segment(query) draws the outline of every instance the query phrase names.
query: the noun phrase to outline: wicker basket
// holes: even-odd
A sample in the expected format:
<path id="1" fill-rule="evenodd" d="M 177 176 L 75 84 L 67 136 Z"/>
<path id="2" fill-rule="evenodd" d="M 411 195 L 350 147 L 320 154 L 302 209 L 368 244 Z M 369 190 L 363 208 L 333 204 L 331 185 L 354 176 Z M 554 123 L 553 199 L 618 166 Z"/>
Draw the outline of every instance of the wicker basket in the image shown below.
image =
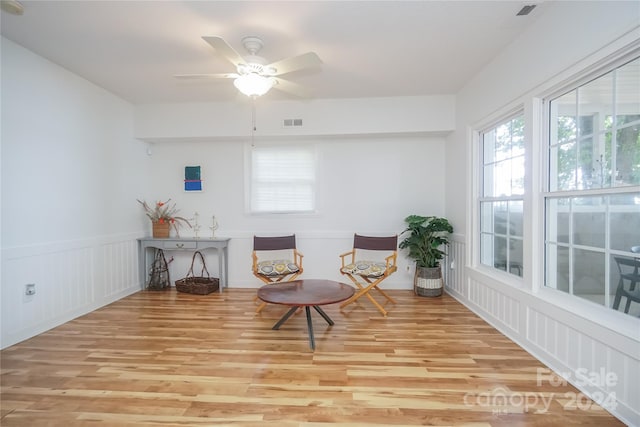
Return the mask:
<path id="1" fill-rule="evenodd" d="M 192 294 L 205 295 L 217 291 L 219 288 L 219 279 L 211 277 L 210 276 L 205 263 L 204 257 L 201 252 L 197 251 L 193 254 L 191 265 L 186 277 L 178 280 L 174 283 L 178 292 L 188 293 Z M 193 270 L 195 260 L 197 256 L 199 256 L 202 264 L 201 276 L 195 276 Z"/>
<path id="2" fill-rule="evenodd" d="M 170 261 L 167 262 L 163 252 L 161 249 L 156 249 L 153 263 L 150 272 L 149 281 L 147 285 L 147 290 L 163 290 L 170 289 L 171 283 L 168 265 Z"/>
<path id="3" fill-rule="evenodd" d="M 416 267 L 414 279 L 414 291 L 416 295 L 427 297 L 437 297 L 443 295 L 443 284 L 442 273 L 440 267 L 434 268 L 426 268 Z"/>

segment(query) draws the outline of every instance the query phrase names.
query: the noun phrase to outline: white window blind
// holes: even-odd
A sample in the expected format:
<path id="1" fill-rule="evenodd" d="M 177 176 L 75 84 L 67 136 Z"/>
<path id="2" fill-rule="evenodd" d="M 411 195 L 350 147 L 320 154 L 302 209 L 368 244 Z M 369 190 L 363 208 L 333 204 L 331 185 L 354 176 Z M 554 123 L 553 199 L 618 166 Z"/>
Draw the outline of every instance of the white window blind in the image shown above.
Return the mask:
<path id="1" fill-rule="evenodd" d="M 251 151 L 251 167 L 250 210 L 256 213 L 292 213 L 313 212 L 315 208 L 315 192 L 316 162 L 315 147 L 310 145 L 302 146 L 254 146 Z"/>

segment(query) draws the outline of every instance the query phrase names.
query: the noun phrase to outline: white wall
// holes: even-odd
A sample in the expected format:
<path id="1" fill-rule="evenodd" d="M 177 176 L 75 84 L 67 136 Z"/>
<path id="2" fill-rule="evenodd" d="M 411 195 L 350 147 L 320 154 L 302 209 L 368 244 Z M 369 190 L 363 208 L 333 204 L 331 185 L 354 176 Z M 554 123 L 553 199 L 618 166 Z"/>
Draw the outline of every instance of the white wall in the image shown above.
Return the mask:
<path id="1" fill-rule="evenodd" d="M 410 96 L 409 97 L 290 101 L 267 101 L 259 99 L 255 100 L 255 111 L 256 137 L 351 136 L 401 134 L 444 135 L 454 128 L 455 99 L 454 95 Z M 232 102 L 191 103 L 138 105 L 135 110 L 135 136 L 143 140 L 153 142 L 172 140 L 182 141 L 190 139 L 201 140 L 228 138 L 246 138 L 251 133 L 252 119 L 252 105 L 248 98 L 244 97 Z M 303 127 L 282 128 L 283 119 L 303 119 Z"/>
<path id="2" fill-rule="evenodd" d="M 240 141 L 191 142 L 167 142 L 153 144 L 152 165 L 153 185 L 147 199 L 151 201 L 170 198 L 176 202 L 183 215 L 192 218 L 195 212 L 199 213 L 203 230 L 201 236 L 210 236 L 211 215 L 215 214 L 219 223 L 218 236 L 230 237 L 230 287 L 258 287 L 260 283 L 250 272 L 251 262 L 252 236 L 296 233 L 300 251 L 304 254 L 305 277 L 339 278 L 339 255 L 352 247 L 353 233 L 381 235 L 400 233 L 404 228 L 403 218 L 413 213 L 440 215 L 444 214 L 444 137 L 394 136 L 366 137 L 355 138 L 330 138 L 314 137 L 305 139 L 303 144 L 315 144 L 319 158 L 318 183 L 318 213 L 306 215 L 253 215 L 246 213 L 244 191 L 244 155 L 247 143 Z M 185 165 L 201 165 L 204 191 L 189 193 L 182 191 Z M 186 273 L 188 255 L 173 252 L 175 260 L 170 266 L 171 277 L 180 278 Z M 412 285 L 412 277 L 405 272 L 402 276 L 397 274 L 388 279 L 390 285 L 410 289 Z M 193 230 L 183 227 L 180 232 L 181 236 L 193 236 Z M 217 264 L 212 260 L 208 264 L 210 270 L 216 271 Z M 402 267 L 409 263 L 405 257 L 401 257 Z"/>
<path id="3" fill-rule="evenodd" d="M 145 144 L 133 138 L 133 114 L 131 105 L 2 37 L 1 124 L 2 184 L 1 261 L 1 346 L 5 347 L 41 332 L 137 290 L 135 238 L 141 235 L 146 223 L 139 215 L 139 207 L 135 201 L 149 186 L 150 161 L 145 153 Z M 27 297 L 24 292 L 26 283 L 36 283 L 36 295 Z"/>
<path id="4" fill-rule="evenodd" d="M 536 98 L 542 90 L 547 90 L 575 73 L 591 66 L 616 50 L 639 40 L 640 4 L 636 2 L 547 2 L 531 28 L 493 60 L 457 96 L 456 130 L 447 137 L 446 152 L 446 214 L 452 221 L 457 231 L 449 255 L 449 261 L 454 261 L 457 269 L 447 271 L 447 291 L 558 373 L 568 373 L 569 380 L 586 394 L 593 397 L 613 395 L 616 399 L 613 413 L 630 425 L 640 425 L 640 325 L 638 320 L 604 307 L 593 305 L 540 289 L 542 265 L 538 243 L 543 233 L 539 227 L 541 208 L 535 194 L 541 165 L 530 161 L 526 164 L 525 241 L 531 242 L 525 249 L 525 276 L 523 281 L 481 269 L 473 257 L 475 237 L 470 234 L 472 224 L 469 220 L 474 208 L 471 173 L 473 166 L 471 131 L 515 107 L 524 107 L 528 153 L 537 153 L 544 144 L 535 125 L 538 112 Z M 618 377 L 614 385 L 588 384 L 579 378 L 580 372 L 595 373 L 601 369 Z"/>
<path id="5" fill-rule="evenodd" d="M 139 105 L 135 107 L 135 136 L 148 142 L 152 152 L 153 178 L 147 201 L 173 199 L 184 216 L 193 217 L 196 211 L 200 214 L 206 235 L 211 216 L 215 214 L 220 226 L 216 235 L 232 238 L 229 249 L 230 287 L 258 287 L 261 283 L 250 274 L 252 235 L 296 234 L 298 247 L 304 255 L 304 276 L 340 279 L 338 255 L 352 247 L 354 233 L 383 235 L 400 233 L 404 228 L 403 218 L 411 214 L 444 215 L 444 135 L 454 128 L 455 98 L 449 95 L 391 98 L 264 102 L 256 100 L 254 143 L 316 144 L 319 157 L 318 213 L 313 215 L 248 215 L 244 205 L 245 151 L 251 136 L 251 105 L 247 99 L 229 103 Z M 201 193 L 186 193 L 181 189 L 186 165 L 201 165 L 205 190 Z M 412 277 L 405 267 L 411 263 L 402 255 L 399 260 L 401 273 L 388 278 L 387 286 L 408 289 L 412 288 Z M 190 260 L 188 254 L 173 252 L 174 261 L 169 266 L 172 279 L 185 276 Z M 298 128 L 282 128 L 282 120 L 288 118 L 303 119 L 303 126 Z M 208 267 L 213 275 L 218 265 L 210 258 Z M 183 227 L 181 236 L 193 236 L 193 231 Z"/>

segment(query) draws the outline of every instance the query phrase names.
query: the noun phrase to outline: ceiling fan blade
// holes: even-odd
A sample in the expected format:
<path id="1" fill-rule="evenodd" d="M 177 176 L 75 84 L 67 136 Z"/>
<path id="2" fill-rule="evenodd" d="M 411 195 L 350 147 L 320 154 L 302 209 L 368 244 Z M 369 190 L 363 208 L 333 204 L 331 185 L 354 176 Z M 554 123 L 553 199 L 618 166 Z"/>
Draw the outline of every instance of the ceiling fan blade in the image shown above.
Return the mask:
<path id="1" fill-rule="evenodd" d="M 241 57 L 239 53 L 230 46 L 223 38 L 216 36 L 203 36 L 202 38 L 214 48 L 217 52 L 223 56 L 233 64 L 237 68 L 241 64 L 245 64 L 245 60 Z"/>
<path id="2" fill-rule="evenodd" d="M 224 78 L 231 79 L 239 77 L 239 75 L 234 73 L 220 73 L 216 74 L 178 74 L 173 76 L 180 79 L 211 79 Z"/>
<path id="3" fill-rule="evenodd" d="M 284 59 L 270 64 L 264 67 L 266 70 L 275 69 L 275 71 L 269 75 L 277 76 L 304 69 L 310 68 L 321 67 L 322 62 L 315 52 L 309 52 L 304 54 Z"/>
<path id="4" fill-rule="evenodd" d="M 280 78 L 274 78 L 276 83 L 273 88 L 293 95 L 302 98 L 309 98 L 313 95 L 311 91 L 300 85 L 284 79 Z"/>

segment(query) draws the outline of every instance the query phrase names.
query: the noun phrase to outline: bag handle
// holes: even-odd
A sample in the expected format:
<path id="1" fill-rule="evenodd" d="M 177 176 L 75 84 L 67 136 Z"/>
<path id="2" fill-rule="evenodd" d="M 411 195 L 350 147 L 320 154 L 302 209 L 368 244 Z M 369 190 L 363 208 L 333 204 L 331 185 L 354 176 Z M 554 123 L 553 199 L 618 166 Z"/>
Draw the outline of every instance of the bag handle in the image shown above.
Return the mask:
<path id="1" fill-rule="evenodd" d="M 206 267 L 205 260 L 203 254 L 199 251 L 195 251 L 193 255 L 191 265 L 187 274 L 186 277 L 195 277 L 194 270 L 193 272 L 194 265 L 195 259 L 196 261 L 196 256 L 199 256 L 202 264 L 202 268 L 201 273 L 199 277 L 204 277 L 204 273 L 206 272 L 207 276 L 205 277 L 210 278 L 210 275 Z"/>

